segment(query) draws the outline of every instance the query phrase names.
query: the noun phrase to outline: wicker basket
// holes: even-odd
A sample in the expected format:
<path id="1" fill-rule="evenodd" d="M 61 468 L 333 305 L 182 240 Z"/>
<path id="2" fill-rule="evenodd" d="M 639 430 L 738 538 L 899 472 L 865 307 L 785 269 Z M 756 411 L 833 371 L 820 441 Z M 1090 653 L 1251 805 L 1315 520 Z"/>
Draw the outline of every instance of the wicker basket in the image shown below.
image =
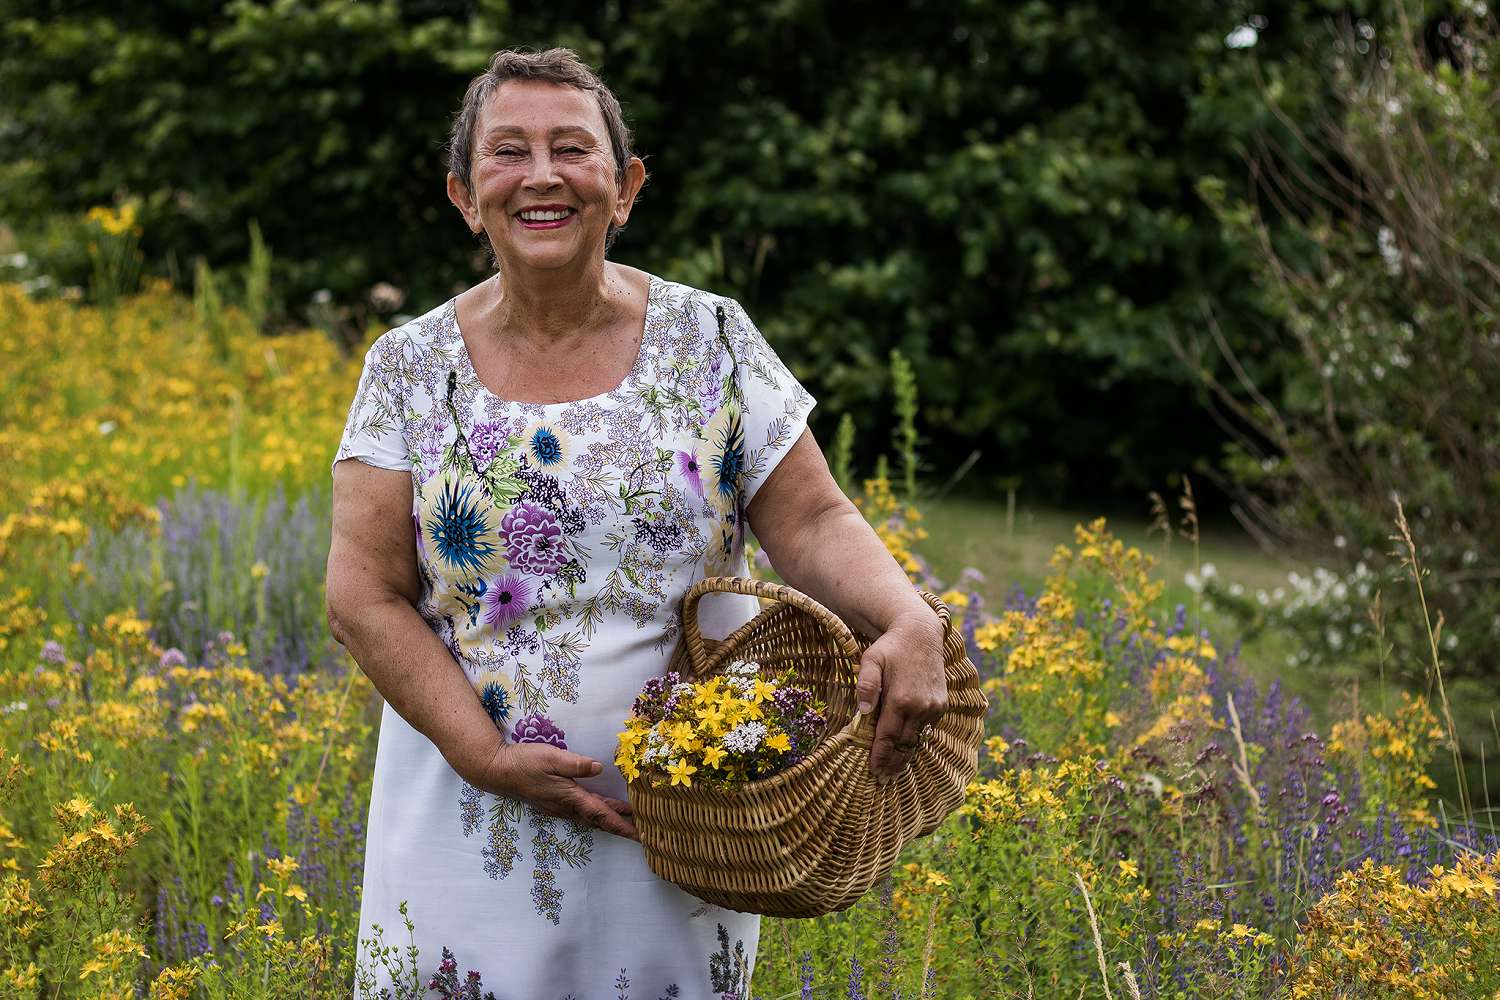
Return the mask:
<path id="1" fill-rule="evenodd" d="M 944 653 L 949 708 L 901 773 L 883 786 L 870 774 L 868 760 L 875 727 L 873 718 L 856 713 L 854 688 L 861 654 L 870 644 L 817 602 L 790 587 L 749 579 L 721 577 L 699 581 L 682 598 L 682 635 L 669 667 L 684 678 L 705 679 L 736 658 L 758 662 L 763 677 L 779 677 L 795 666 L 799 682 L 827 704 L 828 727 L 810 755 L 784 771 L 730 790 L 650 784 L 644 776 L 628 784 L 628 795 L 647 862 L 654 872 L 703 900 L 732 909 L 774 916 L 810 917 L 847 908 L 890 871 L 904 845 L 933 831 L 964 799 L 966 786 L 975 777 L 986 702 L 974 667 L 943 603 L 929 593 L 921 594 L 945 625 Z M 698 629 L 698 599 L 712 592 L 749 594 L 773 602 L 721 642 L 704 639 Z"/>

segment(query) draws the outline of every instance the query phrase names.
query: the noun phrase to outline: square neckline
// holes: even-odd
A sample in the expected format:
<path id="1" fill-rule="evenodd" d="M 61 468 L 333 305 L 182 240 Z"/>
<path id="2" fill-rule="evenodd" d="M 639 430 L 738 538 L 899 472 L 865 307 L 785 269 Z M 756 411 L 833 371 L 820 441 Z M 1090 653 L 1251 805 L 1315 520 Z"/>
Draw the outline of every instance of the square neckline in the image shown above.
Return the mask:
<path id="1" fill-rule="evenodd" d="M 647 344 L 652 328 L 653 310 L 658 309 L 661 295 L 661 280 L 653 272 L 643 271 L 648 277 L 647 299 L 639 344 L 631 368 L 617 385 L 603 392 L 585 398 L 546 403 L 508 399 L 493 392 L 478 375 L 474 367 L 457 315 L 457 295 L 450 299 L 447 306 L 450 328 L 457 341 L 459 363 L 466 381 L 471 380 L 481 393 L 506 406 L 549 409 L 566 407 L 595 402 L 618 396 L 632 381 L 636 381 L 646 366 Z"/>

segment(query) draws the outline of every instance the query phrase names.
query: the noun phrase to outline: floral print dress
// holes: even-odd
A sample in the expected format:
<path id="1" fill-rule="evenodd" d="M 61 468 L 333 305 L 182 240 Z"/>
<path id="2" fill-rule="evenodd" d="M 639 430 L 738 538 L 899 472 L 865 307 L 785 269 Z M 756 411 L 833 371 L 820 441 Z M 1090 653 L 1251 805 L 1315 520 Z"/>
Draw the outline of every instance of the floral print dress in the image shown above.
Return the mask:
<path id="1" fill-rule="evenodd" d="M 600 795 L 627 799 L 626 783 L 615 765 L 616 737 L 643 682 L 662 673 L 679 634 L 679 600 L 691 583 L 709 575 L 749 575 L 744 552 L 745 509 L 757 490 L 802 432 L 815 401 L 783 364 L 735 300 L 650 275 L 644 330 L 635 365 L 616 389 L 587 399 L 553 404 L 510 402 L 491 394 L 475 375 L 457 320 L 455 299 L 380 336 L 371 346 L 334 462 L 347 458 L 411 474 L 413 540 L 422 581 L 418 613 L 446 645 L 504 740 L 547 742 L 601 761 L 603 772 L 579 783 Z M 360 926 L 360 958 L 367 966 L 370 942 L 403 951 L 409 942 L 399 905 L 406 902 L 423 985 L 472 970 L 499 1000 L 744 996 L 759 940 L 759 917 L 704 903 L 651 872 L 638 843 L 573 821 L 546 816 L 525 800 L 482 791 L 457 776 L 433 744 L 386 704 L 382 716 L 370 805 Z M 704 634 L 722 637 L 756 612 L 753 598 L 716 594 L 699 608 Z M 375 968 L 373 995 L 408 996 Z"/>

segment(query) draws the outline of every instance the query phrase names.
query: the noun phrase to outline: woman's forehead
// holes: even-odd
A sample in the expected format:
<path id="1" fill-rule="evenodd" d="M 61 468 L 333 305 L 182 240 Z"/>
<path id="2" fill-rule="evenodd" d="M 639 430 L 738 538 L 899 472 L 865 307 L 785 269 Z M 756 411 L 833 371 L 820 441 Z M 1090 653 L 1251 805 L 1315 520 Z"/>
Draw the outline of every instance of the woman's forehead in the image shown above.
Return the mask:
<path id="1" fill-rule="evenodd" d="M 604 134 L 603 116 L 591 94 L 577 88 L 541 81 L 513 80 L 502 83 L 481 108 L 477 128 L 478 135 L 486 137 L 506 134 L 519 135 L 553 135 L 569 131 L 585 133 L 598 137 Z"/>

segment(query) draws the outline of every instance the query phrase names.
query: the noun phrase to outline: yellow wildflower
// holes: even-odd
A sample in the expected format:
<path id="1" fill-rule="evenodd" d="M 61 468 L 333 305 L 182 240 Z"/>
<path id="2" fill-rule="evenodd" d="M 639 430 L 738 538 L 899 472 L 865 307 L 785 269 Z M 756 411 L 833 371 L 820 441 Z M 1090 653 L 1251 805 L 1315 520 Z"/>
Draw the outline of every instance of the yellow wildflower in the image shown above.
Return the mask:
<path id="1" fill-rule="evenodd" d="M 673 786 L 680 784 L 690 787 L 692 783 L 690 775 L 697 772 L 697 768 L 693 766 L 685 759 L 674 759 L 669 764 L 667 769 L 671 777 L 671 782 Z"/>

